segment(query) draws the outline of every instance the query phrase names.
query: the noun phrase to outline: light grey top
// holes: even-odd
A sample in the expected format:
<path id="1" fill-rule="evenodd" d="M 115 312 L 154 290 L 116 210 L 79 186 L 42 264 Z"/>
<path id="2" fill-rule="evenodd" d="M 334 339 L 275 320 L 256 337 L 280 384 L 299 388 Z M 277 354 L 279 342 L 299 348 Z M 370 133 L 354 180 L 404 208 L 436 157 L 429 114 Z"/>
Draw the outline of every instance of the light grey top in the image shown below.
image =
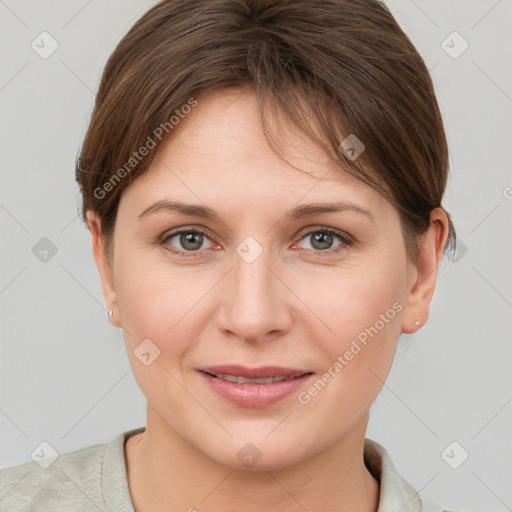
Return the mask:
<path id="1" fill-rule="evenodd" d="M 124 451 L 124 443 L 128 437 L 144 431 L 144 426 L 118 434 L 110 443 L 93 445 L 60 455 L 46 470 L 34 461 L 0 470 L 0 511 L 13 512 L 134 512 L 128 485 Z M 419 495 L 397 472 L 387 452 L 381 445 L 366 438 L 364 452 L 365 463 L 369 470 L 380 483 L 380 499 L 378 512 L 419 512 L 423 509 Z"/>

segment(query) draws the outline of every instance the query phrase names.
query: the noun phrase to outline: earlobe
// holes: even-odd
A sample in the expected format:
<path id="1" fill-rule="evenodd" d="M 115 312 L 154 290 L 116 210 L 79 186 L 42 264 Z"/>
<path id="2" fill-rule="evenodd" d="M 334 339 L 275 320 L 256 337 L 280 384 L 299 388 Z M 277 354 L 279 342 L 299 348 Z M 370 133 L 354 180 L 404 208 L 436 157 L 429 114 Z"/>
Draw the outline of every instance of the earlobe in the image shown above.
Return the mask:
<path id="1" fill-rule="evenodd" d="M 86 212 L 86 219 L 91 234 L 93 254 L 100 278 L 107 311 L 113 310 L 112 316 L 109 313 L 109 318 L 112 324 L 117 327 L 121 327 L 119 320 L 119 316 L 117 312 L 117 300 L 113 277 L 112 266 L 106 253 L 103 241 L 101 225 L 101 220 L 96 212 L 90 210 Z"/>
<path id="2" fill-rule="evenodd" d="M 447 240 L 449 227 L 447 215 L 442 208 L 437 208 L 431 211 L 429 227 L 420 244 L 417 264 L 411 273 L 414 277 L 414 282 L 409 283 L 409 291 L 405 303 L 402 325 L 402 333 L 410 334 L 416 332 L 420 326 L 424 325 L 428 319 L 430 306 L 435 289 L 438 267 L 441 261 L 445 244 Z"/>

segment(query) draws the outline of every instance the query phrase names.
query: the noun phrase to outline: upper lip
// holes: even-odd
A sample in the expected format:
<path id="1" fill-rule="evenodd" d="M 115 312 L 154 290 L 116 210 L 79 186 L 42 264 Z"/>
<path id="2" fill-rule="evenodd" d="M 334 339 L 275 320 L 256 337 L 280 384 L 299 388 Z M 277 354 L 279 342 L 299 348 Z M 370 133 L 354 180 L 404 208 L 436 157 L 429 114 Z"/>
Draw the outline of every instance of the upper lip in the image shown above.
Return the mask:
<path id="1" fill-rule="evenodd" d="M 274 377 L 276 376 L 291 377 L 299 376 L 311 372 L 307 370 L 301 369 L 272 366 L 255 368 L 251 368 L 239 365 L 223 365 L 219 366 L 200 367 L 198 370 L 207 373 L 217 375 L 227 375 L 238 376 L 250 379 L 256 379 Z"/>

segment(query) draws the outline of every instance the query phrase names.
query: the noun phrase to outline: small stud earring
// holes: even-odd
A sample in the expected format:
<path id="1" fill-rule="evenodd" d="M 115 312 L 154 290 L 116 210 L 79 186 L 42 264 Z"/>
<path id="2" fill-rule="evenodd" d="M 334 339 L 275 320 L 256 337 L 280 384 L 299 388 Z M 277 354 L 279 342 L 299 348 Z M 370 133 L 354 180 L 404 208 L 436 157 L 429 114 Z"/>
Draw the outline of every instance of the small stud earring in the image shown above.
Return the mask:
<path id="1" fill-rule="evenodd" d="M 418 321 L 416 321 L 415 324 L 416 327 L 420 326 L 420 322 Z"/>
<path id="2" fill-rule="evenodd" d="M 109 310 L 108 313 L 108 318 L 110 323 L 112 323 L 113 311 L 114 310 Z"/>

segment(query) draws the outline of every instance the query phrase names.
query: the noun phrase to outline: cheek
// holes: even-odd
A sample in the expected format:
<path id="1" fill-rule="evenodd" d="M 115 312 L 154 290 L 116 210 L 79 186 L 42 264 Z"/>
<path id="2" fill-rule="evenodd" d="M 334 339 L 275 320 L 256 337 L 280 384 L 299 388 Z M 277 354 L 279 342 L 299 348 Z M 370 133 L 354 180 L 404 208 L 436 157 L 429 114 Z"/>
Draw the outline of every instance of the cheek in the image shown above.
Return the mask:
<path id="1" fill-rule="evenodd" d="M 323 355 L 323 367 L 319 373 L 328 372 L 325 376 L 329 390 L 325 398 L 344 402 L 348 405 L 357 404 L 357 409 L 370 404 L 379 392 L 392 364 L 401 328 L 405 283 L 405 273 L 395 271 L 401 267 L 398 263 L 388 268 L 380 261 L 380 267 L 377 263 L 360 268 L 343 269 L 337 277 L 334 273 L 324 282 L 316 280 L 314 291 L 309 293 L 312 307 L 325 327 L 322 336 L 312 336 Z"/>
<path id="2" fill-rule="evenodd" d="M 116 268 L 116 291 L 119 310 L 123 326 L 127 352 L 134 376 L 141 390 L 151 403 L 160 404 L 159 408 L 171 407 L 175 411 L 181 411 L 183 398 L 176 380 L 181 381 L 178 371 L 183 358 L 195 345 L 197 322 L 194 322 L 194 305 L 197 304 L 200 284 L 185 271 L 179 272 L 157 262 L 149 263 L 149 258 L 132 249 L 131 254 L 119 262 Z"/>
<path id="3" fill-rule="evenodd" d="M 181 352 L 191 347 L 196 336 L 195 330 L 199 328 L 197 316 L 201 310 L 201 302 L 215 283 L 215 279 L 210 283 L 210 272 L 200 271 L 200 267 L 173 267 L 165 262 L 161 257 L 156 261 L 143 250 L 139 251 L 132 249 L 127 257 L 120 260 L 116 267 L 116 292 L 120 314 L 125 332 L 125 339 L 130 347 L 134 347 L 145 339 L 150 339 L 164 352 L 178 358 Z"/>
<path id="4" fill-rule="evenodd" d="M 308 280 L 302 280 L 302 284 L 297 290 L 297 295 L 304 297 L 325 327 L 326 336 L 322 337 L 334 348 L 338 349 L 340 344 L 355 337 L 366 328 L 372 326 L 377 322 L 377 330 L 390 331 L 395 330 L 386 328 L 397 323 L 401 307 L 397 306 L 393 307 L 394 302 L 401 304 L 404 299 L 405 282 L 405 272 L 395 272 L 401 266 L 397 263 L 394 267 L 369 263 L 362 266 L 353 266 L 337 270 L 332 269 L 323 276 L 315 276 L 314 281 Z M 381 322 L 381 315 L 385 316 Z"/>

